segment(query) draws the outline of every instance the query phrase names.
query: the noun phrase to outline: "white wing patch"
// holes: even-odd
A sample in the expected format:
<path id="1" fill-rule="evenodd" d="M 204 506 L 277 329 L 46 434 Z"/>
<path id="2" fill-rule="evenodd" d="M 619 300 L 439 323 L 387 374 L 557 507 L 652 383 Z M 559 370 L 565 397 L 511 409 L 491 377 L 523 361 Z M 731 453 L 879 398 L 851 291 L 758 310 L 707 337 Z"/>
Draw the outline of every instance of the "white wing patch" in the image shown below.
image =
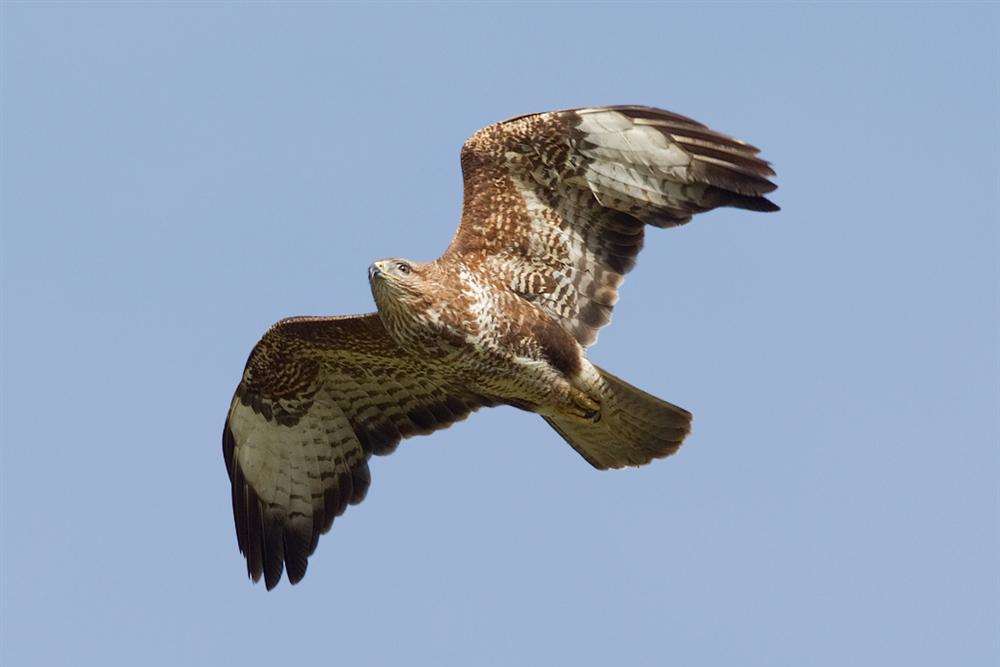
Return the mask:
<path id="1" fill-rule="evenodd" d="M 238 544 L 247 561 L 248 574 L 255 582 L 263 575 L 268 589 L 275 587 L 285 570 L 293 584 L 305 575 L 307 560 L 317 546 L 318 538 L 349 505 L 362 501 L 371 482 L 367 461 L 372 454 L 389 454 L 402 438 L 443 428 L 465 417 L 482 404 L 477 397 L 444 388 L 433 371 L 398 348 L 385 331 L 377 314 L 342 318 L 294 318 L 277 323 L 255 347 L 231 405 L 223 435 L 223 450 L 233 487 L 233 508 Z"/>
<path id="2" fill-rule="evenodd" d="M 650 107 L 625 106 L 582 109 L 523 116 L 478 131 L 463 147 L 465 198 L 462 223 L 449 252 L 487 253 L 484 264 L 506 276 L 511 289 L 544 308 L 584 347 L 595 343 L 599 329 L 608 323 L 624 274 L 631 269 L 644 242 L 643 224 L 666 227 L 687 223 L 694 214 L 724 205 L 759 210 L 778 209 L 761 195 L 776 187 L 765 177 L 774 174 L 766 162 L 756 157 L 756 149 L 688 118 Z"/>

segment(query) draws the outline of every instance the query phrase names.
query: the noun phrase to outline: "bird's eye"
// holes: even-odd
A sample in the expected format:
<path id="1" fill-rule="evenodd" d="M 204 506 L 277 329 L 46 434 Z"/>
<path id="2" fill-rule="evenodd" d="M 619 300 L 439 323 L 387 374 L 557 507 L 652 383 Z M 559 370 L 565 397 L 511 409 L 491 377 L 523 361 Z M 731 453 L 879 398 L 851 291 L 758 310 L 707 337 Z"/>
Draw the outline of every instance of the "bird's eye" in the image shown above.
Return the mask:
<path id="1" fill-rule="evenodd" d="M 404 262 L 398 262 L 396 266 L 397 271 L 404 275 L 408 275 L 411 271 L 410 265 Z"/>

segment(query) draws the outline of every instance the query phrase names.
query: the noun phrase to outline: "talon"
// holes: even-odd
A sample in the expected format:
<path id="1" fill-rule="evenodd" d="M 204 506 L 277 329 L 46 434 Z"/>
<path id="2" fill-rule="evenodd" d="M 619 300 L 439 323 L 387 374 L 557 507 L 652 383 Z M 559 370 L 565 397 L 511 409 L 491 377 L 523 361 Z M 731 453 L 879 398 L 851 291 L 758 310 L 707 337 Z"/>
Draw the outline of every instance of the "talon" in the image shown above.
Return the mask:
<path id="1" fill-rule="evenodd" d="M 581 392 L 574 392 L 572 396 L 573 404 L 573 414 L 578 417 L 596 424 L 601 418 L 601 408 L 600 404 Z"/>

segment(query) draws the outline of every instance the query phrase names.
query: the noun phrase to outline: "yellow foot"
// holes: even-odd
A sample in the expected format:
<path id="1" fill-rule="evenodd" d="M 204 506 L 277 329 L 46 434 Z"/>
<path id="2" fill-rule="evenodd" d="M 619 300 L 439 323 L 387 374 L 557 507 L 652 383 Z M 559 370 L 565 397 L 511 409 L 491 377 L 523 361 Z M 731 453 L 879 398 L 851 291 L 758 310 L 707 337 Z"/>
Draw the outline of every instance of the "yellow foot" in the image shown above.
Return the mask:
<path id="1" fill-rule="evenodd" d="M 570 413 L 587 421 L 594 423 L 600 422 L 601 416 L 601 405 L 586 394 L 573 388 L 570 396 L 571 400 Z"/>

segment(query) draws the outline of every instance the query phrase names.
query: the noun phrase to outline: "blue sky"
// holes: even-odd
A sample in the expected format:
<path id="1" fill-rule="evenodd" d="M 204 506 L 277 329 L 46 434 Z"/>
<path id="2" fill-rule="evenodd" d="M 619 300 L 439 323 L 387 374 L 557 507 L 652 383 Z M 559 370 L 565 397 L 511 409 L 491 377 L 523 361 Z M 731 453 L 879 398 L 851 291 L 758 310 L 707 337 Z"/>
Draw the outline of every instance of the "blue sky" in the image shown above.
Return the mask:
<path id="1" fill-rule="evenodd" d="M 998 654 L 998 263 L 998 10 L 991 5 L 552 5 L 432 6 L 5 3 L 2 10 L 3 524 L 2 662 L 7 665 L 423 664 L 994 665 Z M 322 539 L 303 584 L 267 592 L 248 583 L 236 546 L 219 438 L 225 412 L 249 349 L 270 323 L 286 315 L 370 311 L 367 263 L 382 256 L 436 257 L 455 231 L 461 198 L 458 147 L 479 126 L 528 111 L 614 103 L 647 103 L 680 112 L 759 145 L 778 171 L 777 215 L 718 210 L 681 229 L 654 231 L 591 358 L 622 377 L 695 413 L 695 432 L 677 456 L 634 471 L 595 472 L 538 418 L 512 409 L 495 409 L 373 462 L 372 492 Z"/>

